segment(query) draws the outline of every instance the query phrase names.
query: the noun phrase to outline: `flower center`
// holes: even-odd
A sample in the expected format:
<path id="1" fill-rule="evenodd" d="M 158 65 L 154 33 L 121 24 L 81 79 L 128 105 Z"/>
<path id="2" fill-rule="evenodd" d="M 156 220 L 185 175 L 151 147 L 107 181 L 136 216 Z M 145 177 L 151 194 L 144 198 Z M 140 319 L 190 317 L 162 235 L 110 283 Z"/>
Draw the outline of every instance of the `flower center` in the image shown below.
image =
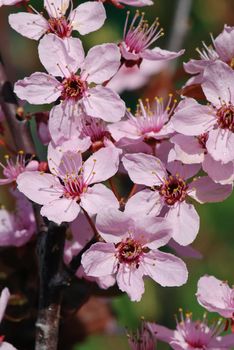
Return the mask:
<path id="1" fill-rule="evenodd" d="M 148 23 L 144 18 L 144 12 L 141 16 L 139 11 L 137 10 L 128 30 L 127 32 L 126 30 L 130 13 L 128 11 L 125 24 L 124 35 L 124 40 L 129 51 L 133 53 L 137 53 L 141 52 L 147 48 L 161 36 L 163 35 L 163 29 L 158 30 L 159 23 L 157 18 L 150 27 Z M 136 21 L 138 23 L 136 26 Z"/>
<path id="2" fill-rule="evenodd" d="M 159 193 L 164 199 L 167 205 L 174 205 L 177 201 L 181 202 L 185 200 L 187 193 L 188 186 L 187 185 L 185 181 L 177 175 L 175 176 L 170 176 L 166 179 L 164 183 L 160 188 Z"/>
<path id="3" fill-rule="evenodd" d="M 227 129 L 234 133 L 234 106 L 230 104 L 227 106 L 228 105 L 223 105 L 217 112 L 218 124 L 221 129 Z"/>
<path id="4" fill-rule="evenodd" d="M 131 238 L 127 238 L 127 239 L 118 244 L 117 247 L 118 252 L 117 255 L 120 263 L 126 263 L 130 265 L 134 263 L 137 267 L 138 265 L 140 260 L 141 254 L 142 256 L 143 250 L 142 245 L 138 242 Z"/>
<path id="5" fill-rule="evenodd" d="M 170 118 L 174 111 L 177 101 L 172 99 L 172 94 L 169 94 L 168 102 L 167 100 L 166 104 L 162 97 L 155 97 L 154 102 L 150 105 L 149 99 L 145 99 L 145 105 L 140 98 L 134 118 L 130 113 L 129 115 L 131 125 L 132 124 L 137 128 L 140 135 L 145 135 L 146 137 L 144 141 L 148 143 L 152 137 L 156 139 L 157 135 L 168 122 Z"/>
<path id="6" fill-rule="evenodd" d="M 70 24 L 64 16 L 63 16 L 59 18 L 52 18 L 48 19 L 49 28 L 47 32 L 47 33 L 51 33 L 55 34 L 61 38 L 69 37 L 71 35 L 72 29 L 71 25 Z"/>
<path id="7" fill-rule="evenodd" d="M 70 177 L 66 179 L 64 179 L 64 195 L 66 198 L 73 199 L 79 202 L 81 194 L 86 191 L 87 187 L 88 186 L 84 183 L 83 178 L 82 176 L 77 176 L 75 177 Z"/>
<path id="8" fill-rule="evenodd" d="M 83 97 L 83 95 L 87 88 L 87 84 L 85 81 L 81 80 L 80 76 L 72 74 L 69 78 L 65 78 L 62 83 L 63 87 L 61 98 L 63 100 L 71 98 L 77 100 L 78 100 Z"/>

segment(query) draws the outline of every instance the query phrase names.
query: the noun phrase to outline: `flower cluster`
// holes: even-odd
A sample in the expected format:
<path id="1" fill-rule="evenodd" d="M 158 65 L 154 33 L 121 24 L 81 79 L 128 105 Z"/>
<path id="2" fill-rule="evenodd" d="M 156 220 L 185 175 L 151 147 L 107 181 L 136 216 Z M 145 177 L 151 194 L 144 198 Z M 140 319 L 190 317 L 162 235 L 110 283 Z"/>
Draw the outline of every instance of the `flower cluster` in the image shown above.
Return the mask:
<path id="1" fill-rule="evenodd" d="M 177 53 L 150 47 L 164 34 L 157 18 L 150 26 L 138 9 L 131 21 L 128 10 L 122 39 L 118 44 L 110 43 L 94 46 L 85 54 L 81 39 L 72 36 L 74 30 L 83 35 L 101 28 L 106 18 L 104 5 L 99 2 L 86 2 L 73 9 L 71 1 L 53 1 L 45 0 L 45 14 L 20 12 L 9 16 L 10 26 L 27 38 L 39 40 L 38 51 L 40 61 L 48 73 L 37 72 L 15 83 L 15 92 L 19 98 L 36 105 L 54 103 L 42 127 L 50 141 L 48 147 L 48 168 L 44 169 L 36 160 L 26 161 L 20 153 L 15 162 L 7 157 L 2 184 L 17 181 L 18 190 L 35 203 L 42 205 L 41 214 L 58 224 L 65 222 L 74 223 L 85 215 L 92 221 L 96 231 L 96 242 L 82 255 L 82 276 L 95 279 L 107 287 L 117 283 L 120 290 L 127 292 L 132 300 L 140 300 L 144 290 L 143 277 L 148 276 L 163 286 L 180 286 L 186 282 L 188 273 L 185 265 L 181 259 L 171 254 L 160 251 L 160 247 L 168 245 L 179 251 L 186 250 L 198 235 L 200 223 L 199 216 L 190 198 L 200 203 L 223 201 L 232 191 L 234 158 L 233 154 L 234 126 L 234 74 L 229 60 L 221 59 L 221 54 L 203 53 L 199 67 L 203 67 L 201 86 L 209 104 L 202 105 L 192 98 L 184 98 L 178 103 L 170 93 L 168 99 L 156 97 L 154 102 L 139 100 L 135 115 L 128 110 L 119 95 L 111 89 L 111 82 L 122 67 L 139 69 L 145 60 L 166 61 L 183 55 L 184 49 Z M 120 198 L 111 178 L 123 172 L 128 175 L 134 186 L 129 196 Z M 224 36 L 229 38 L 233 32 L 230 27 L 224 27 Z M 216 52 L 221 51 L 218 38 L 215 42 Z M 110 188 L 101 182 L 109 180 Z M 186 68 L 196 64 L 192 61 Z M 198 175 L 202 167 L 204 174 Z M 86 236 L 84 231 L 80 235 Z"/>
<path id="2" fill-rule="evenodd" d="M 225 26 L 223 32 L 214 40 L 212 36 L 213 48 L 205 46 L 199 53 L 202 59 L 190 61 L 184 65 L 186 72 L 194 75 L 185 85 L 199 84 L 206 99 L 202 103 L 191 97 L 181 96 L 179 102 L 171 95 L 149 99 L 140 99 L 134 114 L 129 110 L 114 86 L 130 73 L 140 75 L 147 62 L 163 64 L 182 55 L 185 51 L 171 52 L 154 46 L 164 33 L 157 18 L 150 25 L 138 9 L 133 17 L 128 10 L 122 38 L 118 43 L 106 43 L 94 46 L 86 53 L 80 36 L 85 35 L 102 27 L 106 18 L 105 8 L 102 2 L 90 1 L 83 3 L 74 9 L 71 0 L 44 0 L 43 14 L 30 7 L 30 12 L 20 12 L 9 16 L 10 27 L 27 38 L 39 41 L 38 50 L 39 59 L 47 72 L 36 72 L 16 82 L 13 90 L 21 100 L 36 105 L 49 105 L 47 115 L 38 109 L 38 133 L 44 143 L 48 144 L 47 163 L 40 162 L 32 155 L 26 155 L 21 151 L 16 155 L 6 156 L 0 185 L 11 184 L 18 202 L 16 213 L 9 213 L 4 209 L 0 209 L 1 231 L 0 246 L 19 246 L 25 244 L 35 232 L 35 221 L 31 205 L 28 199 L 41 206 L 41 215 L 59 225 L 64 222 L 70 223 L 71 239 L 65 243 L 64 261 L 68 263 L 82 251 L 81 265 L 75 274 L 79 277 L 94 281 L 102 288 L 108 288 L 116 284 L 122 292 L 126 292 L 132 301 L 139 301 L 144 293 L 144 279 L 149 277 L 162 286 L 180 286 L 186 283 L 188 276 L 187 268 L 182 259 L 160 248 L 167 246 L 180 255 L 194 255 L 191 245 L 199 233 L 200 219 L 193 200 L 200 204 L 224 201 L 232 192 L 234 177 L 234 54 L 233 50 L 234 28 Z M 223 329 L 219 324 L 208 326 L 207 320 L 193 321 L 190 314 L 186 314 L 174 331 L 152 324 L 142 329 L 142 342 L 131 338 L 129 343 L 133 349 L 154 349 L 152 334 L 158 339 L 169 342 L 173 349 L 226 349 L 234 344 L 233 337 L 219 335 Z M 217 311 L 223 316 L 233 319 L 234 312 L 233 291 L 225 284 L 212 277 L 204 277 L 198 282 L 198 301 L 210 311 Z M 121 196 L 115 181 L 127 177 L 132 187 L 129 194 Z M 122 3 L 135 6 L 151 5 L 151 0 L 110 0 L 115 5 L 120 8 Z M 0 5 L 13 5 L 19 1 L 2 1 Z M 93 239 L 92 245 L 86 246 Z M 21 215 L 26 211 L 28 216 Z"/>

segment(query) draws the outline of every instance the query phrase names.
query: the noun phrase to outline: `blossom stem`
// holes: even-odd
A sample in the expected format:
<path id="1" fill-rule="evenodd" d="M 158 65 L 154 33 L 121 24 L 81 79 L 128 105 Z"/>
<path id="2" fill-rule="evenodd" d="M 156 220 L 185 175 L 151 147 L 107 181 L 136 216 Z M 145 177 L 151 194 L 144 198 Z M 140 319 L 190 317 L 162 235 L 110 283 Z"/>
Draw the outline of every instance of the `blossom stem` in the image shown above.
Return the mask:
<path id="1" fill-rule="evenodd" d="M 132 188 L 127 198 L 127 200 L 131 198 L 135 193 L 137 189 L 137 185 L 135 183 L 132 187 Z"/>
<path id="2" fill-rule="evenodd" d="M 95 238 L 97 239 L 99 238 L 99 234 L 93 221 L 87 212 L 83 207 L 82 209 L 92 229 L 94 233 Z"/>

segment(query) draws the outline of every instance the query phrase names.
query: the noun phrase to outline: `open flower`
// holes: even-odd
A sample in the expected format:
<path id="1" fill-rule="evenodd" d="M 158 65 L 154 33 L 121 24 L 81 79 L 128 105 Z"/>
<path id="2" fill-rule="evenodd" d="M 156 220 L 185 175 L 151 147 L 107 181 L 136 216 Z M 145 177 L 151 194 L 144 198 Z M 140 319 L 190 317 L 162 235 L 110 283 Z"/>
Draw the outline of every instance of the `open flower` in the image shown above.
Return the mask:
<path id="1" fill-rule="evenodd" d="M 187 73 L 195 75 L 195 77 L 191 78 L 186 84 L 186 86 L 193 84 L 201 84 L 204 80 L 203 74 L 206 67 L 213 64 L 218 61 L 222 61 L 229 65 L 232 68 L 234 68 L 234 51 L 233 47 L 234 33 L 234 27 L 230 27 L 225 25 L 222 33 L 218 35 L 215 39 L 211 36 L 212 42 L 213 45 L 207 46 L 203 41 L 203 49 L 199 50 L 198 48 L 197 50 L 200 55 L 200 59 L 196 60 L 197 59 L 192 59 L 188 62 L 184 64 L 184 68 Z"/>
<path id="2" fill-rule="evenodd" d="M 123 164 L 131 179 L 134 183 L 148 186 L 151 189 L 144 189 L 132 197 L 127 204 L 131 202 L 131 207 L 134 208 L 132 213 L 145 213 L 149 215 L 159 215 L 163 208 L 166 213 L 166 217 L 173 223 L 173 232 L 172 236 L 175 241 L 182 245 L 187 245 L 193 242 L 199 230 L 199 217 L 193 205 L 186 202 L 189 196 L 201 203 L 221 201 L 231 194 L 232 190 L 232 185 L 222 185 L 214 183 L 209 177 L 205 176 L 195 179 L 191 183 L 187 180 L 195 175 L 200 168 L 199 164 L 189 165 L 184 165 L 179 162 L 167 163 L 167 170 L 161 161 L 153 156 L 139 153 L 137 154 L 127 154 L 122 158 Z"/>
<path id="3" fill-rule="evenodd" d="M 122 138 L 129 139 L 129 142 L 138 142 L 142 140 L 146 142 L 153 140 L 161 140 L 170 136 L 174 131 L 170 126 L 170 118 L 173 113 L 175 106 L 176 100 L 172 101 L 172 95 L 169 95 L 169 99 L 166 104 L 162 98 L 156 98 L 151 108 L 148 98 L 145 105 L 141 99 L 139 101 L 138 107 L 134 117 L 130 112 L 127 112 L 125 120 L 116 123 L 110 124 L 108 128 L 111 132 L 115 140 L 118 141 L 122 139 Z"/>
<path id="4" fill-rule="evenodd" d="M 233 320 L 234 314 L 234 288 L 230 288 L 226 281 L 222 281 L 212 276 L 205 275 L 199 279 L 197 292 L 196 294 L 198 302 L 209 311 L 218 313 L 222 316 L 228 318 L 232 318 Z"/>
<path id="5" fill-rule="evenodd" d="M 153 49 L 150 49 L 150 46 L 156 41 L 164 34 L 163 29 L 159 29 L 159 23 L 157 18 L 150 27 L 147 22 L 144 18 L 144 13 L 141 15 L 139 11 L 136 11 L 136 13 L 128 29 L 128 23 L 130 12 L 127 12 L 127 16 L 124 28 L 123 40 L 121 41 L 119 45 L 122 55 L 122 59 L 126 66 L 130 67 L 136 65 L 140 66 L 142 59 L 155 60 L 160 61 L 173 59 L 183 54 L 184 50 L 179 51 L 178 53 L 169 51 L 163 50 L 157 47 Z"/>
<path id="6" fill-rule="evenodd" d="M 178 134 L 170 138 L 170 141 L 174 144 L 174 148 L 170 150 L 168 157 L 168 161 L 178 160 L 186 164 L 201 164 L 202 168 L 209 176 L 213 181 L 222 184 L 232 184 L 234 180 L 234 161 L 229 162 L 224 164 L 222 161 L 216 161 L 208 152 L 206 145 L 209 135 L 208 131 L 206 133 L 196 136 L 190 136 Z"/>
<path id="7" fill-rule="evenodd" d="M 0 163 L 0 165 L 3 169 L 3 174 L 4 178 L 0 180 L 0 185 L 3 185 L 11 183 L 16 181 L 18 176 L 22 173 L 26 171 L 34 171 L 38 170 L 39 162 L 35 160 L 30 159 L 28 160 L 27 161 L 26 156 L 23 151 L 19 151 L 18 154 L 14 160 L 8 155 L 5 155 L 5 160 L 6 164 Z"/>
<path id="8" fill-rule="evenodd" d="M 191 98 L 187 98 L 180 102 L 174 114 L 172 125 L 175 130 L 183 135 L 192 136 L 198 136 L 208 132 L 208 138 L 206 142 L 206 148 L 208 152 L 214 160 L 219 161 L 225 164 L 234 160 L 234 154 L 233 150 L 234 146 L 234 72 L 229 66 L 222 62 L 216 62 L 216 63 L 206 68 L 203 75 L 204 81 L 202 84 L 202 88 L 207 99 L 213 106 L 205 106 L 201 105 Z"/>
<path id="9" fill-rule="evenodd" d="M 127 212 L 121 212 L 115 209 L 104 210 L 97 215 L 96 226 L 101 236 L 106 241 L 93 244 L 90 249 L 85 252 L 82 257 L 82 264 L 87 275 L 101 278 L 111 275 L 115 276 L 116 281 L 120 289 L 128 294 L 132 301 L 139 301 L 144 291 L 144 284 L 143 277 L 148 276 L 158 283 L 163 286 L 180 286 L 186 282 L 188 273 L 185 265 L 183 261 L 173 255 L 159 251 L 158 248 L 167 244 L 171 236 L 171 226 L 167 220 L 163 218 L 155 218 L 143 216 L 134 217 Z"/>
<path id="10" fill-rule="evenodd" d="M 57 124 L 57 132 L 64 127 L 72 130 L 74 119 L 78 118 L 83 111 L 90 116 L 113 122 L 121 119 L 125 112 L 125 105 L 118 95 L 109 88 L 99 85 L 109 79 L 115 74 L 119 67 L 120 63 L 120 54 L 117 45 L 113 44 L 105 44 L 96 46 L 90 49 L 85 59 L 84 52 L 81 41 L 76 38 L 71 38 L 68 42 L 59 38 L 52 34 L 49 34 L 40 41 L 39 48 L 39 57 L 49 74 L 35 72 L 29 77 L 19 81 L 15 85 L 15 93 L 22 99 L 24 99 L 33 104 L 41 104 L 50 103 L 59 99 L 61 103 L 53 107 L 50 113 L 49 128 L 50 128 L 50 119 L 54 117 L 53 126 L 50 131 L 53 139 L 54 125 Z M 76 73 L 79 68 L 80 72 Z"/>
<path id="11" fill-rule="evenodd" d="M 45 18 L 42 14 L 35 11 L 36 13 L 21 12 L 16 14 L 9 14 L 9 22 L 12 28 L 24 36 L 31 39 L 38 40 L 44 34 L 52 33 L 62 38 L 70 37 L 73 30 L 77 31 L 83 35 L 87 34 L 100 28 L 103 24 L 106 18 L 105 8 L 101 2 L 93 1 L 89 1 L 82 4 L 73 10 L 72 9 L 67 17 L 65 16 L 71 2 L 70 0 L 44 0 L 44 6 L 48 14 L 49 18 Z"/>
<path id="12" fill-rule="evenodd" d="M 95 214 L 105 206 L 109 207 L 114 206 L 118 207 L 118 203 L 112 191 L 102 184 L 94 184 L 107 180 L 117 172 L 119 161 L 119 151 L 115 148 L 103 148 L 96 152 L 95 155 L 90 157 L 83 163 L 81 153 L 78 149 L 77 144 L 73 144 L 74 148 L 69 150 L 69 144 L 56 148 L 50 143 L 48 153 L 48 163 L 51 174 L 38 172 L 26 172 L 20 175 L 17 180 L 18 189 L 25 194 L 28 198 L 37 203 L 42 205 L 41 214 L 49 219 L 59 224 L 64 221 L 69 222 L 73 221 L 79 214 L 81 207 L 91 215 Z"/>
<path id="13" fill-rule="evenodd" d="M 167 343 L 175 350 L 196 350 L 201 349 L 220 350 L 224 349 L 227 350 L 231 350 L 234 345 L 234 334 L 230 334 L 223 336 L 219 335 L 224 331 L 225 327 L 221 320 L 220 320 L 209 325 L 205 314 L 201 322 L 200 320 L 192 321 L 192 313 L 187 313 L 184 318 L 181 310 L 181 320 L 177 321 L 177 325 L 175 331 L 160 325 L 152 323 L 148 323 L 147 325 L 149 329 L 155 337 L 157 339 Z"/>

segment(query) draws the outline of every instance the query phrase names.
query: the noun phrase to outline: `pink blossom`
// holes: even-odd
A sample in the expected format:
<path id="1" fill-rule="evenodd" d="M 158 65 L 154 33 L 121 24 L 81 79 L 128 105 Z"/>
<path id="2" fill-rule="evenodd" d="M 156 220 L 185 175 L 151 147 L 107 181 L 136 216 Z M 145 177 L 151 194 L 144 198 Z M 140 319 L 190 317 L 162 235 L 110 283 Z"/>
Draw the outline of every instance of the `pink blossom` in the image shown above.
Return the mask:
<path id="1" fill-rule="evenodd" d="M 164 34 L 163 29 L 159 29 L 159 23 L 157 18 L 150 27 L 147 22 L 144 18 L 144 12 L 141 16 L 139 11 L 137 10 L 135 15 L 128 29 L 128 23 L 130 12 L 128 12 L 124 28 L 123 40 L 119 44 L 122 56 L 122 59 L 126 66 L 130 67 L 136 65 L 140 65 L 143 59 L 154 60 L 158 61 L 167 60 L 173 59 L 183 54 L 184 49 L 177 53 L 163 50 L 157 47 L 153 49 L 148 49 L 152 44 Z"/>
<path id="2" fill-rule="evenodd" d="M 218 321 L 209 326 L 207 319 L 205 314 L 201 322 L 200 320 L 192 321 L 192 313 L 187 313 L 184 319 L 182 312 L 181 313 L 181 320 L 177 321 L 177 325 L 175 331 L 160 325 L 152 323 L 147 324 L 149 329 L 155 337 L 157 339 L 167 343 L 175 350 L 196 350 L 200 349 L 221 350 L 221 349 L 230 350 L 234 347 L 234 334 L 230 334 L 223 336 L 219 335 L 224 331 L 225 327 L 221 320 Z"/>
<path id="3" fill-rule="evenodd" d="M 58 37 L 52 34 L 49 34 L 40 40 L 39 49 L 39 57 L 49 74 L 41 73 L 34 73 L 28 78 L 18 81 L 15 85 L 15 93 L 22 99 L 24 99 L 33 104 L 43 104 L 52 102 L 60 99 L 60 104 L 53 107 L 50 113 L 50 118 L 49 123 L 57 124 L 57 130 L 59 132 L 64 127 L 71 129 L 75 118 L 79 118 L 79 115 L 84 112 L 90 116 L 112 122 L 120 120 L 123 116 L 125 112 L 125 105 L 118 95 L 109 88 L 99 85 L 109 79 L 115 74 L 119 67 L 120 63 L 120 55 L 118 47 L 114 44 L 105 44 L 96 46 L 90 49 L 84 60 L 84 52 L 81 41 L 76 38 L 70 38 L 69 42 Z M 53 139 L 54 127 L 50 131 Z M 76 75 L 77 69 L 80 69 L 80 73 Z M 93 88 L 93 83 L 99 84 Z M 88 86 L 92 83 L 92 87 Z"/>
<path id="4" fill-rule="evenodd" d="M 170 150 L 168 157 L 168 161 L 178 160 L 186 164 L 196 164 L 200 163 L 203 169 L 209 176 L 213 181 L 222 184 L 232 184 L 234 180 L 234 161 L 223 164 L 222 161 L 218 161 L 214 160 L 207 150 L 206 145 L 209 136 L 208 132 L 198 136 L 189 136 L 178 134 L 170 138 L 170 141 L 174 144 L 174 148 Z"/>
<path id="5" fill-rule="evenodd" d="M 80 140 L 77 144 L 74 140 L 56 148 L 50 143 L 48 153 L 48 161 L 51 174 L 38 172 L 25 172 L 17 178 L 18 189 L 30 199 L 38 204 L 42 205 L 41 214 L 51 220 L 59 224 L 64 221 L 69 222 L 73 221 L 79 214 L 81 207 L 91 215 L 95 214 L 104 207 L 114 206 L 118 207 L 118 203 L 112 191 L 102 184 L 96 184 L 108 179 L 116 173 L 118 169 L 119 159 L 119 151 L 114 148 L 103 148 L 90 157 L 82 165 L 82 157 L 78 147 L 79 147 Z"/>
<path id="6" fill-rule="evenodd" d="M 180 133 L 189 136 L 197 136 L 209 132 L 209 136 L 205 147 L 214 160 L 219 161 L 225 164 L 234 161 L 234 154 L 233 150 L 234 146 L 234 71 L 228 66 L 222 62 L 216 62 L 216 63 L 206 68 L 203 75 L 204 77 L 204 83 L 202 84 L 202 88 L 207 99 L 213 106 L 205 106 L 201 105 L 194 100 L 190 98 L 185 99 L 180 103 L 175 112 L 172 124 L 174 129 Z"/>
<path id="7" fill-rule="evenodd" d="M 26 156 L 23 151 L 19 151 L 14 161 L 9 155 L 5 155 L 5 160 L 6 164 L 0 163 L 0 165 L 3 169 L 3 173 L 4 177 L 3 179 L 0 179 L 0 185 L 3 185 L 11 183 L 16 181 L 18 176 L 22 173 L 26 171 L 34 171 L 38 170 L 39 162 L 35 160 L 30 159 L 28 160 L 27 161 Z"/>
<path id="8" fill-rule="evenodd" d="M 17 191 L 13 191 L 13 194 L 16 199 L 16 207 L 15 212 L 10 212 L 3 208 L 0 209 L 0 246 L 14 246 L 18 247 L 23 245 L 27 243 L 35 232 L 36 228 L 35 219 L 32 206 L 30 202 L 22 194 Z"/>
<path id="9" fill-rule="evenodd" d="M 161 252 L 157 249 L 164 245 L 169 241 L 171 232 L 171 226 L 167 220 L 163 218 L 155 218 L 143 216 L 134 217 L 127 212 L 121 212 L 112 208 L 98 213 L 96 222 L 96 226 L 101 236 L 106 241 L 93 244 L 82 256 L 82 263 L 85 273 L 89 276 L 102 278 L 107 276 L 114 275 L 119 288 L 128 294 L 132 301 L 139 301 L 144 291 L 144 284 L 143 277 L 148 276 L 163 286 L 179 286 L 185 283 L 187 279 L 187 270 L 183 261 L 171 254 Z"/>
<path id="10" fill-rule="evenodd" d="M 128 338 L 128 342 L 131 350 L 155 350 L 156 341 L 155 341 L 154 337 L 144 321 L 142 321 L 140 327 L 135 334 L 127 334 Z"/>
<path id="11" fill-rule="evenodd" d="M 52 118 L 50 122 L 50 129 L 53 136 L 53 140 L 56 144 L 60 144 L 67 140 L 72 139 L 79 138 L 83 140 L 87 140 L 87 144 L 89 141 L 89 147 L 94 151 L 106 146 L 111 145 L 113 140 L 110 132 L 108 129 L 107 123 L 101 119 L 97 118 L 93 118 L 83 113 L 79 118 L 74 119 L 71 129 L 69 125 L 64 125 L 64 127 L 58 131 L 57 129 L 57 125 L 56 121 Z"/>
<path id="12" fill-rule="evenodd" d="M 230 195 L 232 191 L 232 185 L 222 185 L 214 183 L 209 177 L 205 176 L 195 179 L 191 182 L 186 181 L 196 174 L 200 167 L 199 165 L 184 165 L 178 161 L 167 164 L 167 170 L 159 159 L 153 156 L 139 153 L 137 154 L 126 154 L 122 160 L 125 167 L 131 179 L 134 183 L 150 187 L 150 189 L 145 189 L 139 192 L 131 198 L 127 204 L 131 203 L 132 212 L 139 213 L 144 213 L 150 215 L 159 215 L 162 210 L 166 211 L 166 216 L 173 224 L 173 232 L 172 236 L 175 241 L 181 245 L 187 245 L 193 242 L 197 235 L 199 230 L 199 217 L 193 205 L 186 202 L 189 196 L 195 199 L 200 203 L 222 201 Z"/>
<path id="13" fill-rule="evenodd" d="M 199 60 L 192 59 L 188 62 L 184 64 L 184 68 L 187 73 L 192 74 L 196 74 L 196 76 L 190 79 L 186 84 L 186 86 L 193 84 L 199 84 L 205 81 L 203 75 L 204 69 L 210 65 L 211 65 L 218 61 L 222 61 L 229 65 L 232 69 L 234 66 L 234 60 L 233 62 L 234 52 L 233 45 L 232 45 L 234 38 L 234 27 L 230 27 L 225 25 L 223 30 L 221 34 L 219 34 L 215 40 L 211 34 L 211 37 L 213 46 L 208 46 L 203 42 L 204 48 L 201 50 L 197 49 L 200 56 Z"/>
<path id="14" fill-rule="evenodd" d="M 15 14 L 11 14 L 9 17 L 9 22 L 12 28 L 25 37 L 36 40 L 40 39 L 41 36 L 45 34 L 52 33 L 62 38 L 70 37 L 73 30 L 77 31 L 82 35 L 84 35 L 97 30 L 102 26 L 106 18 L 105 8 L 101 2 L 93 1 L 89 1 L 80 5 L 75 9 L 70 11 L 69 15 L 66 18 L 66 12 L 71 4 L 71 0 L 44 0 L 44 7 L 46 10 L 49 17 L 48 19 L 42 16 L 43 15 L 35 10 L 35 13 L 22 12 Z"/>
<path id="15" fill-rule="evenodd" d="M 169 100 L 165 104 L 162 98 L 156 98 L 151 108 L 148 98 L 144 106 L 142 100 L 139 100 L 138 107 L 134 117 L 130 112 L 126 112 L 125 120 L 109 125 L 109 129 L 111 132 L 115 140 L 118 141 L 125 137 L 125 143 L 128 138 L 130 143 L 134 142 L 139 142 L 143 139 L 146 143 L 155 140 L 161 140 L 169 137 L 174 131 L 170 125 L 170 118 L 174 110 L 176 101 L 175 99 L 172 103 L 172 95 L 169 95 Z"/>
<path id="16" fill-rule="evenodd" d="M 210 312 L 217 312 L 222 316 L 228 318 L 234 318 L 234 288 L 229 288 L 227 281 L 222 281 L 212 276 L 205 275 L 199 279 L 197 292 L 196 294 L 198 302 Z"/>
<path id="17" fill-rule="evenodd" d="M 8 288 L 4 288 L 1 293 L 0 300 L 0 324 L 2 320 L 7 306 L 8 300 L 9 302 L 10 294 Z M 17 349 L 7 342 L 5 342 L 3 341 L 4 337 L 3 335 L 0 340 L 0 349 L 3 350 L 17 350 Z"/>

